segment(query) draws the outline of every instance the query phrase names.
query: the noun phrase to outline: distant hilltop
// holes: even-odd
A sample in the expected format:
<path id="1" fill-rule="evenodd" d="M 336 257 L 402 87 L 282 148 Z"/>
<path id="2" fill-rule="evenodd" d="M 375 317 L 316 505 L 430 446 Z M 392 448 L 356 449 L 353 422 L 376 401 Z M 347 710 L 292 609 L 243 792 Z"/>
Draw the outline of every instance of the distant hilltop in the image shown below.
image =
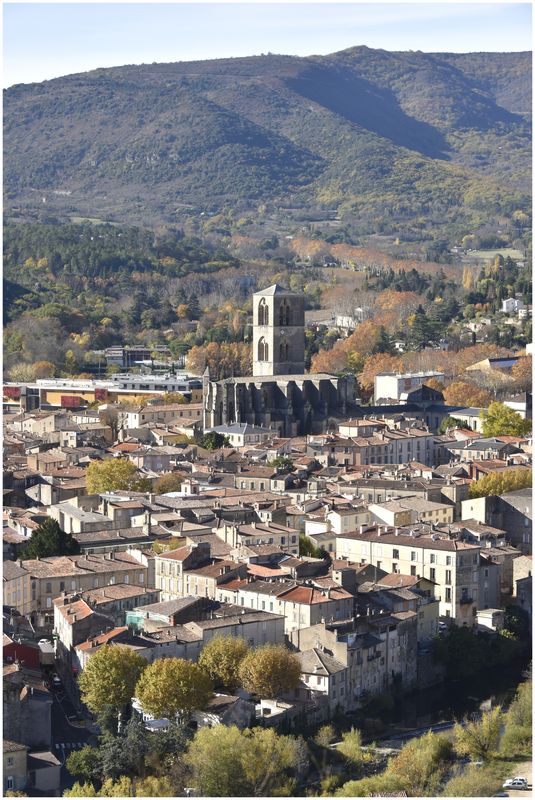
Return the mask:
<path id="1" fill-rule="evenodd" d="M 4 93 L 4 160 L 5 210 L 9 214 L 79 215 L 147 225 L 174 223 L 185 217 L 229 211 L 257 215 L 260 204 L 275 217 L 298 218 L 301 209 L 322 209 L 334 213 L 353 234 L 373 232 L 390 219 L 406 221 L 406 228 L 418 232 L 422 217 L 438 230 L 466 232 L 487 218 L 489 224 L 530 206 L 531 176 L 531 53 L 434 54 L 418 52 L 390 52 L 357 47 L 326 56 L 295 57 L 279 55 L 100 69 L 36 84 L 13 86 Z"/>

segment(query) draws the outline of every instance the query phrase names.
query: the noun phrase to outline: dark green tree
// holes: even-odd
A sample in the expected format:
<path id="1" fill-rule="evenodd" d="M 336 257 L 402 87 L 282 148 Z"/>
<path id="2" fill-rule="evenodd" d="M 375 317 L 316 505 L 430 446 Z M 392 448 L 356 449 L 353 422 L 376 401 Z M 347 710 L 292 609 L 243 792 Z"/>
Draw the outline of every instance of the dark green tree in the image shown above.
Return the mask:
<path id="1" fill-rule="evenodd" d="M 444 434 L 448 429 L 453 428 L 463 428 L 466 424 L 460 420 L 450 416 L 447 416 L 442 420 L 438 429 L 438 434 Z"/>
<path id="2" fill-rule="evenodd" d="M 21 558 L 26 559 L 45 558 L 43 557 L 80 554 L 80 546 L 73 536 L 64 532 L 57 521 L 51 518 L 48 518 L 34 530 L 26 547 L 22 551 Z"/>
<path id="3" fill-rule="evenodd" d="M 378 353 L 384 353 L 393 354 L 395 351 L 393 344 L 393 339 L 387 332 L 384 326 L 380 326 L 378 337 L 372 352 L 373 354 Z"/>
<path id="4" fill-rule="evenodd" d="M 204 434 L 199 441 L 199 445 L 203 448 L 209 450 L 215 450 L 229 445 L 229 441 L 227 437 L 222 434 L 215 431 Z"/>

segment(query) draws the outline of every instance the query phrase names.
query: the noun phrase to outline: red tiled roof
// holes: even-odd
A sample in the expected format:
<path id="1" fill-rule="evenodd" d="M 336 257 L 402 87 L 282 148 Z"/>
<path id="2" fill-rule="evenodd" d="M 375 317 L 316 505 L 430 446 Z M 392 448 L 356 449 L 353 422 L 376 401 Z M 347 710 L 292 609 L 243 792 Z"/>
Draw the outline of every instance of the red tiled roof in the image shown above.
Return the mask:
<path id="1" fill-rule="evenodd" d="M 181 561 L 185 560 L 191 552 L 191 546 L 184 546 L 172 551 L 161 553 L 158 557 L 172 560 Z"/>
<path id="2" fill-rule="evenodd" d="M 76 646 L 77 650 L 87 651 L 106 644 L 111 640 L 119 636 L 128 630 L 128 626 L 124 626 L 115 628 L 90 640 L 88 640 Z"/>
<path id="3" fill-rule="evenodd" d="M 298 586 L 280 594 L 280 598 L 287 601 L 309 605 L 327 602 L 330 600 L 338 600 L 353 597 L 349 593 L 342 589 L 330 591 L 330 598 L 321 591 L 314 588 Z"/>
<path id="4" fill-rule="evenodd" d="M 81 620 L 86 618 L 93 614 L 93 612 L 87 603 L 82 599 L 64 604 L 64 598 L 60 597 L 53 601 L 54 604 L 70 625 L 72 622 Z"/>

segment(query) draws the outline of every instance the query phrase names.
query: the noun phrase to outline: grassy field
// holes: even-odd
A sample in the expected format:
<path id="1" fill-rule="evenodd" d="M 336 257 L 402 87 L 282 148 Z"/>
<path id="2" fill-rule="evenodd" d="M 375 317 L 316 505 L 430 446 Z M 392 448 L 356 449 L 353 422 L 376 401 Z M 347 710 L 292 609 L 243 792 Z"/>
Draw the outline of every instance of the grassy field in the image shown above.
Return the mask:
<path id="1" fill-rule="evenodd" d="M 494 259 L 496 255 L 500 255 L 505 258 L 509 257 L 514 260 L 522 260 L 524 257 L 522 251 L 511 248 L 502 248 L 500 249 L 478 250 L 472 251 L 463 256 L 463 262 L 468 262 L 476 260 L 481 261 L 490 261 Z"/>

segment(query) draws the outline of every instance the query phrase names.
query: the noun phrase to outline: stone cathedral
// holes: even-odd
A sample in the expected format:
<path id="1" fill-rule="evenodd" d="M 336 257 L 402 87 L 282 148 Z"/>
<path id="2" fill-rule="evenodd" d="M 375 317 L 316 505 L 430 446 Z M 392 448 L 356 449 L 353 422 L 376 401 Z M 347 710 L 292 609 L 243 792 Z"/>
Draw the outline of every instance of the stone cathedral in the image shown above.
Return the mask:
<path id="1" fill-rule="evenodd" d="M 206 372 L 203 384 L 204 429 L 235 423 L 243 423 L 276 429 L 280 436 L 288 437 L 325 432 L 330 418 L 345 417 L 351 412 L 355 403 L 355 381 L 351 378 L 340 378 L 330 374 L 304 373 L 305 350 L 304 297 L 276 284 L 253 295 L 253 376 L 234 378 L 212 381 Z"/>

